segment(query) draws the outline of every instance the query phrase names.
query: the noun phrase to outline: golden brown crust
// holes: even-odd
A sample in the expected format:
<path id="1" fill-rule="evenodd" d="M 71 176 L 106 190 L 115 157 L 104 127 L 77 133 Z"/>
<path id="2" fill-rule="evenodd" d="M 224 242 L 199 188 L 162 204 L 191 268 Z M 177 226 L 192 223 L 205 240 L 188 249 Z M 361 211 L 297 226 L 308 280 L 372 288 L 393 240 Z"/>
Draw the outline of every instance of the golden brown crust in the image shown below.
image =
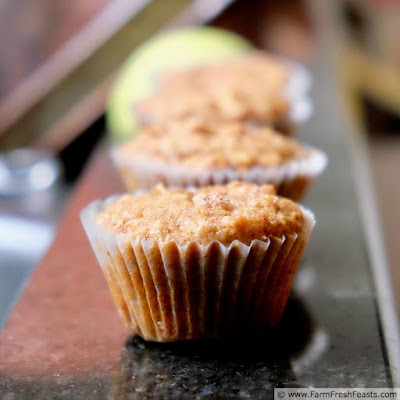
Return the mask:
<path id="1" fill-rule="evenodd" d="M 128 234 L 132 238 L 156 239 L 162 245 L 174 241 L 180 246 L 195 240 L 204 246 L 214 241 L 219 241 L 225 245 L 229 245 L 235 239 L 249 245 L 253 239 L 266 240 L 270 235 L 278 236 L 299 233 L 303 227 L 304 217 L 299 206 L 290 200 L 275 196 L 275 189 L 269 185 L 260 186 L 250 183 L 234 182 L 227 185 L 200 188 L 192 191 L 179 189 L 167 189 L 160 185 L 154 189 L 140 196 L 127 195 L 123 196 L 115 203 L 111 205 L 97 217 L 98 223 L 104 226 L 110 231 Z"/>
<path id="2" fill-rule="evenodd" d="M 267 167 L 278 166 L 291 161 L 302 159 L 308 156 L 310 152 L 304 148 L 294 140 L 283 136 L 269 127 L 263 127 L 241 122 L 226 122 L 206 121 L 201 118 L 191 118 L 184 121 L 171 122 L 145 129 L 133 140 L 123 145 L 121 149 L 121 154 L 128 158 L 140 159 L 198 170 L 227 168 L 231 168 L 242 171 L 255 166 Z"/>
<path id="3" fill-rule="evenodd" d="M 288 78 L 288 72 L 285 66 L 273 58 L 262 52 L 254 52 L 238 61 L 213 64 L 168 74 L 161 80 L 158 90 L 154 95 L 135 105 L 135 113 L 144 126 L 173 119 L 179 119 L 194 115 L 202 115 L 207 118 L 213 118 L 235 120 L 254 120 L 267 123 L 276 122 L 286 115 L 289 109 L 289 105 L 283 94 L 283 90 Z"/>

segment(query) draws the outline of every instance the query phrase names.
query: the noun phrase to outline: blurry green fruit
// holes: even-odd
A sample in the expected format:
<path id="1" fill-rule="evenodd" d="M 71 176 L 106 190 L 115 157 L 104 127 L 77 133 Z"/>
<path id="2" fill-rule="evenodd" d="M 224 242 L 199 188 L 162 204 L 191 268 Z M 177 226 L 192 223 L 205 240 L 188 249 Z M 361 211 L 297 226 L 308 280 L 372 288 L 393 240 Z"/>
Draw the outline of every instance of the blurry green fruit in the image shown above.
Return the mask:
<path id="1" fill-rule="evenodd" d="M 162 72 L 222 60 L 232 59 L 251 49 L 251 45 L 243 38 L 231 32 L 216 28 L 208 27 L 198 27 L 194 28 L 185 28 L 157 35 L 144 42 L 130 55 L 122 67 L 109 96 L 107 112 L 107 124 L 113 141 L 122 141 L 133 137 L 139 128 L 132 111 L 134 103 L 150 95 L 154 89 L 154 78 Z"/>

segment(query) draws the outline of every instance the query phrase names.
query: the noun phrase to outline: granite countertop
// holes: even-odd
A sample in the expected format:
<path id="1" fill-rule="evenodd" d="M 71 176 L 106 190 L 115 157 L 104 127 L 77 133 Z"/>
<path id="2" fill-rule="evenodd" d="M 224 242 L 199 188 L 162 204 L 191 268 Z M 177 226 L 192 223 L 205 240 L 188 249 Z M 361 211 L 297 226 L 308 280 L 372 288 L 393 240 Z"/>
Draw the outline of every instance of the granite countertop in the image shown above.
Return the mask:
<path id="1" fill-rule="evenodd" d="M 297 274 L 293 292 L 282 323 L 265 337 L 245 337 L 222 341 L 169 344 L 148 343 L 131 335 L 122 324 L 114 307 L 103 277 L 79 221 L 79 211 L 90 201 L 122 190 L 121 184 L 106 154 L 100 151 L 90 165 L 71 200 L 52 247 L 34 275 L 0 335 L 0 398 L 5 400 L 36 399 L 259 399 L 273 398 L 273 387 L 391 387 L 392 380 L 387 363 L 386 345 L 382 337 L 373 283 L 367 257 L 349 165 L 346 141 L 339 111 L 332 100 L 332 88 L 322 56 L 315 68 L 315 117 L 300 134 L 301 139 L 326 150 L 330 158 L 330 164 L 324 176 L 315 185 L 305 204 L 315 211 L 318 222 Z"/>
<path id="2" fill-rule="evenodd" d="M 277 329 L 264 337 L 227 339 L 220 341 L 206 341 L 165 344 L 149 343 L 136 336 L 130 337 L 125 344 L 120 360 L 113 374 L 113 381 L 109 397 L 111 399 L 126 399 L 127 393 L 131 399 L 207 399 L 211 398 L 226 399 L 251 399 L 265 398 L 265 393 L 271 393 L 274 387 L 289 386 L 298 382 L 295 371 L 289 360 L 300 357 L 313 339 L 314 323 L 300 299 L 294 295 L 289 302 L 284 319 Z"/>

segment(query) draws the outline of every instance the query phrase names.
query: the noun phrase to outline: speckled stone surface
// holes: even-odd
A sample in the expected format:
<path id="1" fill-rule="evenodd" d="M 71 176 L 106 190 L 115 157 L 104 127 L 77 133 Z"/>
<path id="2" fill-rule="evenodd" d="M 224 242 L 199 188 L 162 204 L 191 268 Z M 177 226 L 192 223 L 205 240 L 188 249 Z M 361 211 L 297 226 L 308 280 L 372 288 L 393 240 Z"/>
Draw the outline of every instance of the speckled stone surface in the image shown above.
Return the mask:
<path id="1" fill-rule="evenodd" d="M 190 342 L 167 344 L 149 343 L 137 337 L 131 337 L 126 343 L 119 363 L 113 374 L 113 381 L 110 395 L 110 399 L 191 399 L 264 399 L 270 397 L 274 387 L 290 386 L 296 384 L 297 380 L 291 366 L 290 360 L 303 352 L 310 342 L 314 331 L 313 322 L 299 299 L 294 297 L 289 302 L 285 317 L 279 327 L 268 335 L 261 337 L 228 339 L 217 341 Z"/>
<path id="2" fill-rule="evenodd" d="M 330 158 L 330 164 L 325 174 L 315 185 L 305 204 L 316 213 L 317 223 L 296 276 L 294 292 L 281 325 L 264 338 L 239 338 L 230 341 L 172 344 L 155 344 L 131 337 L 120 321 L 103 277 L 81 227 L 78 217 L 80 209 L 93 199 L 120 191 L 121 187 L 108 159 L 102 153 L 91 165 L 72 199 L 52 248 L 37 270 L 0 335 L 0 400 L 107 399 L 256 399 L 271 399 L 274 387 L 286 386 L 309 387 L 387 387 L 391 385 L 391 378 L 385 355 L 386 346 L 381 336 L 374 289 L 349 168 L 348 153 L 338 110 L 333 107 L 331 99 L 332 88 L 326 85 L 326 75 L 316 75 L 315 118 L 301 135 L 301 139 L 327 151 Z M 326 71 L 325 66 L 320 66 L 317 71 Z"/>

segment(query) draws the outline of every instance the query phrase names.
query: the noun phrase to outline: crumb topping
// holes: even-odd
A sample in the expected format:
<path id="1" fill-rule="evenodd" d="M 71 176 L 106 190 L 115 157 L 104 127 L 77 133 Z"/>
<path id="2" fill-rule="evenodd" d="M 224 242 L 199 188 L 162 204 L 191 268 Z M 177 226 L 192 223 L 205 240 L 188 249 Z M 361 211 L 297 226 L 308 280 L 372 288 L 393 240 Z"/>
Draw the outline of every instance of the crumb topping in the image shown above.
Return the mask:
<path id="1" fill-rule="evenodd" d="M 105 227 L 110 231 L 128 234 L 131 238 L 157 239 L 161 245 L 174 241 L 181 246 L 194 240 L 205 246 L 213 241 L 219 241 L 225 245 L 229 245 L 233 240 L 239 240 L 246 244 L 250 244 L 252 240 L 257 239 L 265 241 L 270 235 L 280 236 L 286 234 L 298 233 L 302 228 L 304 220 L 303 214 L 299 206 L 291 200 L 276 196 L 274 188 L 270 185 L 259 186 L 254 184 L 241 182 L 233 182 L 227 185 L 204 187 L 192 191 L 181 189 L 168 189 L 160 185 L 140 196 L 125 195 L 98 215 L 97 222 Z"/>
<path id="2" fill-rule="evenodd" d="M 144 129 L 135 139 L 124 144 L 121 148 L 121 155 L 131 158 L 141 159 L 173 165 L 178 165 L 190 169 L 203 170 L 213 168 L 230 168 L 238 170 L 244 170 L 256 166 L 267 167 L 278 166 L 289 161 L 306 158 L 310 153 L 294 140 L 281 135 L 269 127 L 263 127 L 241 122 L 207 122 L 201 119 L 192 118 L 184 121 L 173 121 Z"/>
<path id="3" fill-rule="evenodd" d="M 201 114 L 205 117 L 234 120 L 255 120 L 260 122 L 269 123 L 279 121 L 288 111 L 289 105 L 283 94 L 283 90 L 288 78 L 288 72 L 285 66 L 272 57 L 262 52 L 254 52 L 247 56 L 237 61 L 212 64 L 187 70 L 170 73 L 161 78 L 157 92 L 143 101 L 135 105 L 135 111 L 138 117 L 144 125 L 148 125 L 172 119 L 179 119 Z"/>

